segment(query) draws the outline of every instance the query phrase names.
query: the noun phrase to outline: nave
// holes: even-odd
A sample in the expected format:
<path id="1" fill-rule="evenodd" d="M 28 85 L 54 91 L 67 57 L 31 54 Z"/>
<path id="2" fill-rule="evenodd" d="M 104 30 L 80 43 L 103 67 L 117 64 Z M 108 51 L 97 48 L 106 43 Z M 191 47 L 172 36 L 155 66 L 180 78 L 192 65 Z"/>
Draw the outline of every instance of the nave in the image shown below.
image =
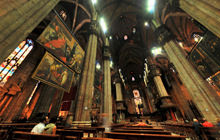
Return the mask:
<path id="1" fill-rule="evenodd" d="M 81 139 L 87 137 L 91 139 L 101 138 L 128 139 L 219 139 L 220 115 L 220 27 L 219 13 L 220 1 L 214 0 L 89 0 L 0 0 L 0 123 L 2 139 Z M 38 131 L 38 126 L 40 130 L 39 135 L 32 132 Z"/>

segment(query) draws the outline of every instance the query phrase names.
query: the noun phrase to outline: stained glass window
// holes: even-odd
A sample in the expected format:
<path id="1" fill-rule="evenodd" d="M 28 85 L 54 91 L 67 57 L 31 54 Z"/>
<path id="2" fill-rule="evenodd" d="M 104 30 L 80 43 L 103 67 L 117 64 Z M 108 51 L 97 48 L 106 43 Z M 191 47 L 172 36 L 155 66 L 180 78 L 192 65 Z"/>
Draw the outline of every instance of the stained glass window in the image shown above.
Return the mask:
<path id="1" fill-rule="evenodd" d="M 4 86 L 4 85 L 7 81 L 13 74 L 21 63 L 22 63 L 25 58 L 29 53 L 32 50 L 33 46 L 33 41 L 29 39 L 25 40 L 27 41 L 22 41 L 18 46 L 5 60 L 0 66 L 0 86 Z"/>

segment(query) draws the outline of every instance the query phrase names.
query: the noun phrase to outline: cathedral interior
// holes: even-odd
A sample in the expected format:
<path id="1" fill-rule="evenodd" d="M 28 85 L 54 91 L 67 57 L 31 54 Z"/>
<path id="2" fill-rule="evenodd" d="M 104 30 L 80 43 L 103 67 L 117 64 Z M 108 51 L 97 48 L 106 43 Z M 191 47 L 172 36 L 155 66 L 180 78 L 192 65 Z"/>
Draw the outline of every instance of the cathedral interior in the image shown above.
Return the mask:
<path id="1" fill-rule="evenodd" d="M 50 118 L 58 117 L 60 124 L 68 124 L 72 126 L 94 126 L 115 127 L 121 125 L 125 128 L 120 132 L 126 132 L 129 123 L 135 123 L 148 120 L 151 125 L 157 125 L 176 134 L 181 139 L 188 137 L 192 139 L 196 137 L 191 126 L 194 118 L 200 121 L 205 120 L 220 127 L 220 21 L 220 0 L 214 0 L 42 0 L 0 0 L 0 8 L 0 105 L 0 128 L 21 122 L 26 124 L 36 123 L 41 116 L 46 115 Z M 106 138 L 136 139 L 120 136 L 124 133 L 114 133 L 112 128 L 112 132 L 106 132 Z M 204 139 L 210 139 L 205 133 L 207 129 L 204 129 Z M 215 138 L 220 136 L 213 134 Z M 191 131 L 186 133 L 186 129 Z M 178 127 L 177 124 L 183 127 Z"/>

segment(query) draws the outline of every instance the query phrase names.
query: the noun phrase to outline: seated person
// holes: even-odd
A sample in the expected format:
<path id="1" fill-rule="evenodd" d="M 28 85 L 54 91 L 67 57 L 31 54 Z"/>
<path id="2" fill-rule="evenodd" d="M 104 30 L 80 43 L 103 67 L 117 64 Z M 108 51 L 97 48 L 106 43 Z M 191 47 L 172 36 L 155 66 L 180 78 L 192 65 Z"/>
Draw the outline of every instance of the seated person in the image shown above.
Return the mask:
<path id="1" fill-rule="evenodd" d="M 220 127 L 220 118 L 218 118 L 217 121 L 217 126 Z"/>
<path id="2" fill-rule="evenodd" d="M 204 120 L 204 122 L 202 124 L 203 127 L 214 127 L 214 125 L 210 122 L 209 122 L 206 120 Z"/>
<path id="3" fill-rule="evenodd" d="M 34 127 L 31 131 L 31 133 L 40 134 L 44 131 L 46 120 L 45 116 L 44 118 L 43 116 L 40 120 L 40 121 L 41 122 L 34 126 Z"/>
<path id="4" fill-rule="evenodd" d="M 44 129 L 44 133 L 47 134 L 56 134 L 56 124 L 57 118 L 55 117 L 53 118 L 51 118 L 49 122 L 49 125 L 48 123 Z"/>

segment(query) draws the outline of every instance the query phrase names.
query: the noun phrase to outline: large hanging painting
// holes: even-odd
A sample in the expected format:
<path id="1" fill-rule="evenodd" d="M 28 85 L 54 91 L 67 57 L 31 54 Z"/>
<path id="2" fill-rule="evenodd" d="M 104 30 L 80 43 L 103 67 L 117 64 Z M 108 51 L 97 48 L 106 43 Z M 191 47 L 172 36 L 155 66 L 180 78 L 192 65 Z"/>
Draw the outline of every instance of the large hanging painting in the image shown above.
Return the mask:
<path id="1" fill-rule="evenodd" d="M 60 61 L 51 55 L 50 53 L 46 52 L 46 53 L 40 63 L 32 76 L 32 78 L 36 79 L 56 88 L 58 88 L 67 92 L 69 92 L 69 91 L 71 87 L 74 74 L 71 70 Z"/>
<path id="2" fill-rule="evenodd" d="M 44 46 L 49 52 L 53 54 L 78 73 L 82 72 L 81 71 L 82 63 L 84 56 L 85 52 L 84 51 L 80 46 L 76 40 L 71 34 L 66 27 L 56 15 L 55 17 L 48 26 L 39 37 L 37 40 L 40 44 Z"/>

